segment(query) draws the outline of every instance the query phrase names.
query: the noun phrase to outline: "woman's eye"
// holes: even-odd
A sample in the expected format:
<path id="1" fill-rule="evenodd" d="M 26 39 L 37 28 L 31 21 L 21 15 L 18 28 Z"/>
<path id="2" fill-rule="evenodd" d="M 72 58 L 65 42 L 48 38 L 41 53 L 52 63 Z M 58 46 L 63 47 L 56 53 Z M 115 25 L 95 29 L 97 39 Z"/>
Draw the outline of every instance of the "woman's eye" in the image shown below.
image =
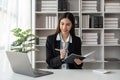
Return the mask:
<path id="1" fill-rule="evenodd" d="M 70 26 L 70 24 L 67 24 L 67 26 Z"/>
<path id="2" fill-rule="evenodd" d="M 67 26 L 71 26 L 71 24 L 70 23 L 64 24 L 66 23 L 60 23 L 60 25 L 62 25 L 63 27 L 63 25 Z"/>
<path id="3" fill-rule="evenodd" d="M 61 23 L 61 25 L 64 25 L 64 23 Z"/>

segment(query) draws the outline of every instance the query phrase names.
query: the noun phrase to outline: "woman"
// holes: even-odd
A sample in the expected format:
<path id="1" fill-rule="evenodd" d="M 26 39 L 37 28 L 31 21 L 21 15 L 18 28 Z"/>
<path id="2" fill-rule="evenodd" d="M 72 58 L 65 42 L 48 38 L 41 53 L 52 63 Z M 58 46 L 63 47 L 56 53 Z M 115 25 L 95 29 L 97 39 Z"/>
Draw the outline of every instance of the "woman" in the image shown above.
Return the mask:
<path id="1" fill-rule="evenodd" d="M 74 58 L 74 63 L 65 63 L 64 60 L 66 58 L 72 53 L 74 53 L 80 55 L 81 55 L 81 41 L 79 37 L 75 36 L 75 19 L 72 13 L 67 13 L 69 12 L 65 13 L 60 17 L 57 28 L 55 34 L 51 35 L 50 34 L 47 38 L 46 45 L 46 61 L 48 65 L 48 68 L 57 69 L 65 68 L 68 69 L 81 69 L 82 67 L 82 62 L 81 60 L 76 58 L 75 60 Z"/>

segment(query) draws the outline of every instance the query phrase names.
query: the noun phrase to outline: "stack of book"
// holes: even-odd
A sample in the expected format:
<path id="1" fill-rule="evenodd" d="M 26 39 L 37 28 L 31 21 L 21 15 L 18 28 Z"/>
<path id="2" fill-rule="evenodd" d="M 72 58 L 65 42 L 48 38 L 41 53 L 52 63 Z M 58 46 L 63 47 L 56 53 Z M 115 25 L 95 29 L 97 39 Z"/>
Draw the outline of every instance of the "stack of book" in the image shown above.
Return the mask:
<path id="1" fill-rule="evenodd" d="M 103 16 L 91 16 L 90 19 L 90 28 L 103 28 Z"/>
<path id="2" fill-rule="evenodd" d="M 90 15 L 83 15 L 82 18 L 82 27 L 85 28 L 89 28 L 90 22 Z"/>
<path id="3" fill-rule="evenodd" d="M 120 3 L 105 3 L 105 12 L 120 12 Z"/>
<path id="4" fill-rule="evenodd" d="M 45 46 L 47 37 L 39 37 L 39 45 L 44 46 Z"/>
<path id="5" fill-rule="evenodd" d="M 75 35 L 79 37 L 79 33 L 78 29 L 75 29 Z"/>
<path id="6" fill-rule="evenodd" d="M 67 11 L 68 9 L 68 5 L 69 5 L 67 0 L 58 0 L 58 11 Z"/>
<path id="7" fill-rule="evenodd" d="M 82 36 L 82 44 L 85 45 L 97 45 L 98 43 L 98 33 L 83 33 Z"/>
<path id="8" fill-rule="evenodd" d="M 103 16 L 93 16 L 87 15 L 83 15 L 82 18 L 82 27 L 85 28 L 103 28 Z"/>
<path id="9" fill-rule="evenodd" d="M 75 28 L 79 28 L 79 16 L 75 16 Z"/>
<path id="10" fill-rule="evenodd" d="M 85 12 L 97 12 L 97 1 L 82 1 L 82 11 Z"/>
<path id="11" fill-rule="evenodd" d="M 45 22 L 46 26 L 45 24 L 46 29 L 55 29 L 57 26 L 57 17 L 55 16 L 46 16 L 45 18 Z"/>
<path id="12" fill-rule="evenodd" d="M 105 28 L 118 28 L 119 18 L 105 18 L 104 20 L 105 24 Z"/>
<path id="13" fill-rule="evenodd" d="M 57 2 L 55 1 L 46 1 L 42 0 L 41 3 L 41 11 L 57 11 L 57 4 L 56 6 Z"/>
<path id="14" fill-rule="evenodd" d="M 104 43 L 108 45 L 110 44 L 115 45 L 119 44 L 118 43 L 118 40 L 120 39 L 116 38 L 115 37 L 115 33 L 105 33 L 104 36 Z"/>
<path id="15" fill-rule="evenodd" d="M 39 0 L 40 1 L 36 1 L 36 11 L 41 11 L 41 1 Z"/>

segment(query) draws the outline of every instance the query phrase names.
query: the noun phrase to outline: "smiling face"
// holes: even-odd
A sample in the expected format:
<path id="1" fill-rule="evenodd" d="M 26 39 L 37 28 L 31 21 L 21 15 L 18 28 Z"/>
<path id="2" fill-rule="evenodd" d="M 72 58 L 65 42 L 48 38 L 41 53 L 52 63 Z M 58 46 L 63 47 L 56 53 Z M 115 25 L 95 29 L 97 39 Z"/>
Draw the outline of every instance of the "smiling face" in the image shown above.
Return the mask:
<path id="1" fill-rule="evenodd" d="M 72 25 L 71 21 L 67 18 L 63 18 L 62 20 L 61 18 L 60 25 L 60 29 L 62 34 L 64 34 L 68 35 L 72 27 Z"/>

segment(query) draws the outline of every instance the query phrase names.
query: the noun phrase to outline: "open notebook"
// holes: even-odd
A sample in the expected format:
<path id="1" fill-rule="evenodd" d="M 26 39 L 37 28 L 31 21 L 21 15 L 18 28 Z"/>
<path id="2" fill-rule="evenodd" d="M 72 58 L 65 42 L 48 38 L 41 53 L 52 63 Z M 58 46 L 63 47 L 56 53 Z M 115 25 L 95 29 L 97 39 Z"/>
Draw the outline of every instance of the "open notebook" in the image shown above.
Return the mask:
<path id="1" fill-rule="evenodd" d="M 81 59 L 79 60 L 84 60 L 85 59 L 92 54 L 96 52 L 94 51 L 92 51 L 84 55 L 83 56 L 79 55 L 73 53 L 68 56 L 64 61 L 67 63 L 74 63 L 74 59 L 77 58 Z"/>

